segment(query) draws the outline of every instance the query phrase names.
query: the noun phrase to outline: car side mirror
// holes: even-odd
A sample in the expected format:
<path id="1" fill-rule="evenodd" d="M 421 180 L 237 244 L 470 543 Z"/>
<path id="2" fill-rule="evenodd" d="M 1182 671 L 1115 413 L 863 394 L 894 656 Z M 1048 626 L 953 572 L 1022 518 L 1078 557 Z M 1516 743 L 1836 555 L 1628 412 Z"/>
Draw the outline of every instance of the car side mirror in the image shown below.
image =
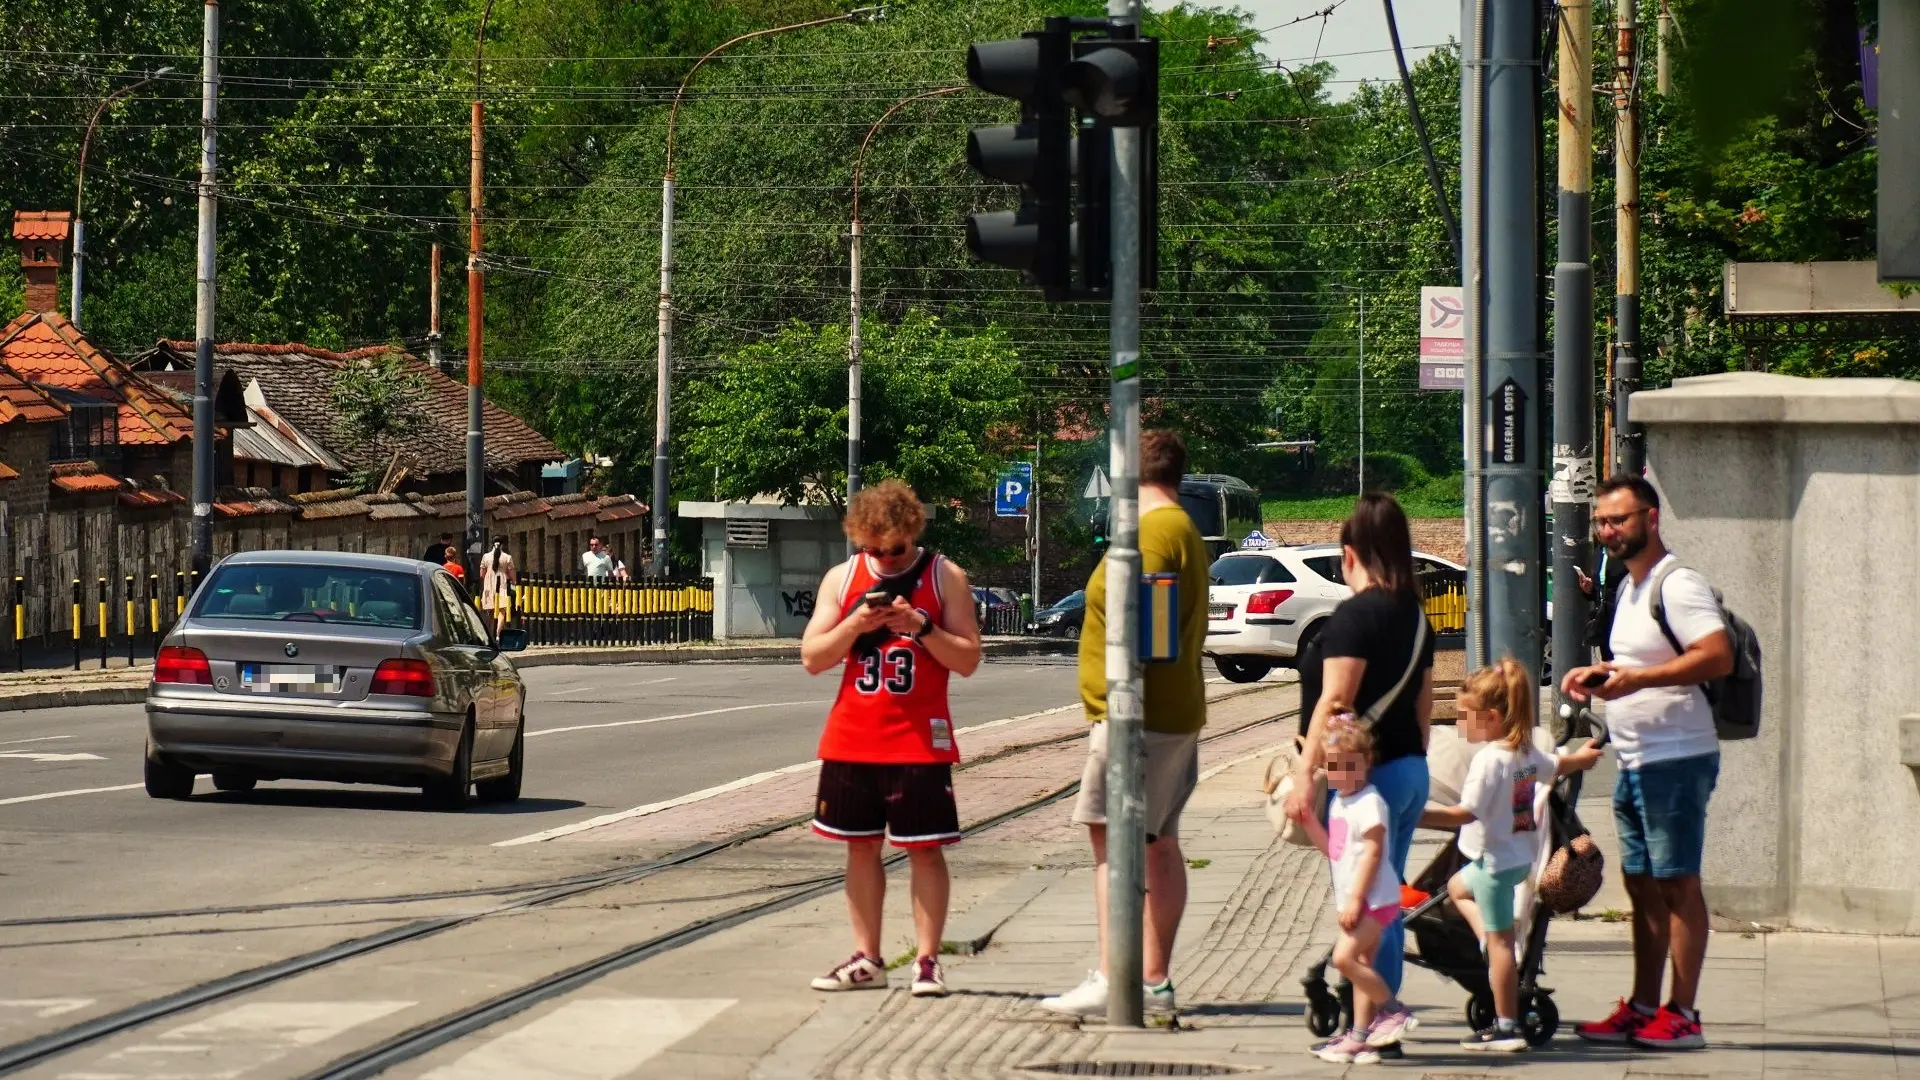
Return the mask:
<path id="1" fill-rule="evenodd" d="M 498 651 L 507 653 L 523 651 L 527 649 L 529 642 L 528 634 L 524 629 L 516 628 L 508 628 L 500 631 L 498 641 Z"/>

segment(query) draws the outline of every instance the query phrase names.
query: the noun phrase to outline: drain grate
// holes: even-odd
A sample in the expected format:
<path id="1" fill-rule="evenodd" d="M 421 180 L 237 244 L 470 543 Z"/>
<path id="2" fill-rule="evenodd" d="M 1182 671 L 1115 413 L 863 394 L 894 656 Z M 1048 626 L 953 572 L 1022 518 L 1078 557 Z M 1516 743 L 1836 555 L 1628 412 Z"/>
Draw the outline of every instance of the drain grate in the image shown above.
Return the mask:
<path id="1" fill-rule="evenodd" d="M 1102 1077 L 1193 1077 L 1234 1075 L 1244 1071 L 1239 1067 L 1209 1063 L 1114 1061 L 1110 1062 L 1072 1061 L 1068 1062 L 1038 1063 L 1020 1066 L 1025 1071 L 1057 1076 Z"/>

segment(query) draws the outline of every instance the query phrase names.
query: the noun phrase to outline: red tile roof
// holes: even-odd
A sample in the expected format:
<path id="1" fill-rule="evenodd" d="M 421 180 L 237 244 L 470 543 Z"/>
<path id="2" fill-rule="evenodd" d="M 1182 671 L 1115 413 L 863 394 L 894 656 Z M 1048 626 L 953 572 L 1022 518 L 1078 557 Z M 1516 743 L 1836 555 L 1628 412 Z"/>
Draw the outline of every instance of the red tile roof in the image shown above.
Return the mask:
<path id="1" fill-rule="evenodd" d="M 74 494 L 119 491 L 122 487 L 122 480 L 100 471 L 95 462 L 84 462 L 55 464 L 50 467 L 51 486 L 60 492 Z"/>
<path id="2" fill-rule="evenodd" d="M 12 230 L 14 240 L 65 241 L 70 233 L 71 213 L 64 211 L 15 211 Z"/>
<path id="3" fill-rule="evenodd" d="M 18 478 L 21 474 L 10 466 L 3 462 L 0 462 L 0 480 L 9 480 Z"/>
<path id="4" fill-rule="evenodd" d="M 24 419 L 30 423 L 62 420 L 68 413 L 68 408 L 21 380 L 10 372 L 0 369 L 0 424 L 16 419 Z"/>
<path id="5" fill-rule="evenodd" d="M 191 413 L 163 390 L 150 384 L 120 361 L 94 346 L 80 330 L 56 312 L 24 314 L 0 331 L 0 364 L 20 380 L 76 391 L 117 403 L 120 445 L 169 445 L 191 436 Z"/>

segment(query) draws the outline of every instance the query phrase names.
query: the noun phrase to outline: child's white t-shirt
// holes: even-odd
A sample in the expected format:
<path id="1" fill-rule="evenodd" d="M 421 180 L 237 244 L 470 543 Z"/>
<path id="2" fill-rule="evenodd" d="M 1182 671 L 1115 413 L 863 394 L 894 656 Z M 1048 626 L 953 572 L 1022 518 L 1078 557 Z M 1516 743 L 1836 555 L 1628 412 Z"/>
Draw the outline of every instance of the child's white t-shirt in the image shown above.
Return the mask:
<path id="1" fill-rule="evenodd" d="M 1535 820 L 1534 810 L 1539 785 L 1554 780 L 1558 761 L 1528 742 L 1516 751 L 1498 743 L 1487 743 L 1473 758 L 1461 791 L 1461 806 L 1473 813 L 1475 820 L 1460 828 L 1457 848 L 1469 859 L 1481 859 L 1489 872 L 1497 873 L 1534 864 L 1539 831 L 1546 824 Z"/>
<path id="2" fill-rule="evenodd" d="M 1377 826 L 1383 829 L 1380 862 L 1364 904 L 1369 910 L 1400 905 L 1400 882 L 1391 861 L 1391 825 L 1387 804 L 1375 788 L 1369 785 L 1351 794 L 1336 793 L 1332 801 L 1327 828 L 1335 908 L 1343 907 L 1353 896 L 1364 846 L 1362 839 L 1367 831 Z"/>

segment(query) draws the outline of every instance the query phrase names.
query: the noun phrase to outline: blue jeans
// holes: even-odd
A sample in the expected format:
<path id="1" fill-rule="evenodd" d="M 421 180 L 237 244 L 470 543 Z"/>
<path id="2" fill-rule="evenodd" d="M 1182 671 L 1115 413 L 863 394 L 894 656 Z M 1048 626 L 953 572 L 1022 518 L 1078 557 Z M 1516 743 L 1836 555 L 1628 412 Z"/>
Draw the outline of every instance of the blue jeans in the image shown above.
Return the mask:
<path id="1" fill-rule="evenodd" d="M 1624 874 L 1669 880 L 1700 875 L 1708 801 L 1717 784 L 1720 755 L 1716 753 L 1644 764 L 1634 769 L 1620 768 L 1613 798 L 1616 827 L 1622 850 L 1621 867 Z"/>
<path id="2" fill-rule="evenodd" d="M 1368 779 L 1387 804 L 1390 815 L 1388 845 L 1389 864 L 1404 884 L 1412 839 L 1429 794 L 1429 775 L 1426 757 L 1411 754 L 1374 767 L 1369 772 Z M 1398 916 L 1384 929 L 1374 957 L 1373 967 L 1396 997 L 1401 985 L 1404 962 L 1404 916 Z"/>

